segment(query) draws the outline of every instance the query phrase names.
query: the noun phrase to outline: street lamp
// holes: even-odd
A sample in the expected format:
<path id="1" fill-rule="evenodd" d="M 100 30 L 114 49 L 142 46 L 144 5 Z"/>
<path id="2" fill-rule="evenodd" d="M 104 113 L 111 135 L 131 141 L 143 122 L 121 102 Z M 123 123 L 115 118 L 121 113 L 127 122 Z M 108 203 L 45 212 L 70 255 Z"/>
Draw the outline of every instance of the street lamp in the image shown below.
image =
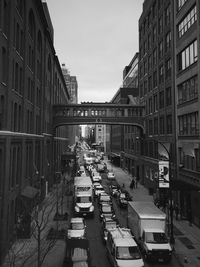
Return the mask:
<path id="1" fill-rule="evenodd" d="M 173 224 L 173 206 L 172 189 L 172 184 L 171 180 L 172 176 L 171 163 L 171 154 L 170 152 L 165 145 L 161 142 L 157 140 L 154 140 L 164 148 L 168 155 L 169 169 L 169 182 L 168 180 L 169 186 L 169 198 L 170 204 L 169 202 L 170 216 L 170 243 L 173 244 L 175 243 L 174 233 Z M 160 178 L 160 173 L 159 175 L 159 180 Z M 163 178 L 165 178 L 164 176 Z M 165 173 L 164 174 L 165 176 Z"/>

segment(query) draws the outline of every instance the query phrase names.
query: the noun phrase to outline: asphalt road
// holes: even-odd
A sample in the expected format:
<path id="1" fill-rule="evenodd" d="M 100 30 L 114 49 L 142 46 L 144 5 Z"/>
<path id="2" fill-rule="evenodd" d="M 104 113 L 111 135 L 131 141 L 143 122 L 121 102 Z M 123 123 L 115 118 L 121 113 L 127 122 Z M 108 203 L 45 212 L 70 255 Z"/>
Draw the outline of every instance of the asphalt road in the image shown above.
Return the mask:
<path id="1" fill-rule="evenodd" d="M 99 212 L 97 202 L 96 200 L 95 205 L 95 214 L 94 218 L 87 218 L 86 220 L 87 230 L 86 234 L 88 239 L 89 239 L 92 262 L 92 264 L 96 267 L 109 267 L 111 266 L 106 254 L 106 248 L 102 240 L 101 231 L 102 231 L 100 219 L 99 221 Z M 116 215 L 119 222 L 120 226 L 125 227 L 126 227 L 127 210 L 125 209 L 120 209 L 116 200 L 116 199 L 113 198 L 113 204 L 115 212 Z M 164 267 L 176 267 L 181 266 L 173 255 L 171 262 L 167 264 L 165 263 L 154 263 L 150 264 L 145 262 L 145 267 L 155 267 L 159 266 Z M 106 174 L 102 174 L 103 179 L 102 183 L 105 188 L 105 189 L 108 193 L 108 189 L 109 183 L 106 178 Z"/>

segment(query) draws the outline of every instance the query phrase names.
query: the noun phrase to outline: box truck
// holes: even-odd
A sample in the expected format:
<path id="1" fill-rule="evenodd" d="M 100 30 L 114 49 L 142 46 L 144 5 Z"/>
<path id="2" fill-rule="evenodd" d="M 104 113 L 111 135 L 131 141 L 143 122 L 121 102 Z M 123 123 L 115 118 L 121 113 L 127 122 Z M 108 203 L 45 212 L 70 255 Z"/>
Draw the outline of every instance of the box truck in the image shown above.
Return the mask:
<path id="1" fill-rule="evenodd" d="M 76 216 L 82 216 L 80 215 L 86 216 L 88 215 L 93 216 L 94 212 L 93 197 L 93 185 L 90 177 L 88 176 L 76 176 L 78 177 L 74 177 L 74 211 Z"/>
<path id="2" fill-rule="evenodd" d="M 166 235 L 166 214 L 161 211 L 160 209 L 155 206 L 153 202 L 140 201 L 136 202 L 132 201 L 128 203 L 128 210 L 127 225 L 131 230 L 146 260 L 153 260 L 161 262 L 170 262 L 172 254 L 172 249 L 168 239 Z"/>

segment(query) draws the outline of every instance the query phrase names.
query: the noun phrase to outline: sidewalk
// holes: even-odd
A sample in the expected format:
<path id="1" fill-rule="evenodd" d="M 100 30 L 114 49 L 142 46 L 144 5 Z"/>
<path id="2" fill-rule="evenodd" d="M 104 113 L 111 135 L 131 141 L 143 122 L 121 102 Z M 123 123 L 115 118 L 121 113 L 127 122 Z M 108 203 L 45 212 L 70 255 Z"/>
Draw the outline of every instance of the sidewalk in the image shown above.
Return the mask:
<path id="1" fill-rule="evenodd" d="M 181 266 L 186 267 L 184 266 L 193 267 L 200 267 L 200 229 L 194 225 L 190 226 L 188 220 L 176 220 L 174 216 L 173 220 L 175 241 L 174 248 L 174 253 L 179 262 Z M 126 172 L 120 168 L 115 166 L 106 160 L 107 165 L 108 169 L 112 169 L 116 176 L 116 180 L 118 184 L 122 187 L 123 183 L 125 188 L 130 194 L 133 198 L 133 201 L 153 201 L 153 196 L 149 195 L 149 191 L 144 186 L 139 183 L 136 189 L 130 189 L 130 183 L 132 178 L 131 175 Z"/>
<path id="2" fill-rule="evenodd" d="M 66 193 L 63 198 L 63 214 L 68 213 L 68 219 L 61 221 L 55 221 L 54 218 L 56 210 L 56 186 L 48 195 L 42 203 L 39 210 L 38 215 L 38 223 L 41 224 L 41 257 L 47 252 L 47 254 L 42 265 L 44 267 L 62 267 L 65 253 L 65 239 L 58 239 L 48 240 L 47 236 L 51 228 L 60 230 L 62 229 L 67 230 L 69 224 L 69 220 L 71 216 L 71 211 L 72 197 L 69 193 L 69 190 L 66 190 Z M 17 239 L 10 250 L 4 262 L 1 266 L 2 267 L 16 266 L 17 267 L 24 266 L 33 267 L 37 266 L 37 248 L 38 246 L 37 233 L 33 233 L 29 239 Z M 59 184 L 58 188 L 59 194 L 59 202 L 60 204 L 60 193 L 62 189 L 62 184 Z M 45 250 L 50 244 L 53 247 L 47 251 Z M 59 212 L 61 208 L 59 204 L 59 210 Z M 25 259 L 26 261 L 24 265 Z"/>

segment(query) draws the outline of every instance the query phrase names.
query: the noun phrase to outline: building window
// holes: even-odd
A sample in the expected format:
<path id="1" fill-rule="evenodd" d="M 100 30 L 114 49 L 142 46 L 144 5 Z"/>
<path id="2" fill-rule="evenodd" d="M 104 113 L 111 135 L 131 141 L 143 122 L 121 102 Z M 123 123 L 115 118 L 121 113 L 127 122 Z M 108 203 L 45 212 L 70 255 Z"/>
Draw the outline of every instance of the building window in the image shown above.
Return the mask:
<path id="1" fill-rule="evenodd" d="M 162 15 L 159 19 L 158 24 L 158 32 L 160 35 L 163 31 L 163 18 Z M 159 0 L 159 2 L 160 2 L 160 1 Z"/>
<path id="2" fill-rule="evenodd" d="M 153 76 L 153 87 L 154 89 L 157 85 L 157 71 L 154 71 Z"/>
<path id="3" fill-rule="evenodd" d="M 187 80 L 179 85 L 178 86 L 178 103 L 180 104 L 184 102 L 189 101 L 198 97 L 198 81 L 197 76 L 193 76 L 193 77 Z"/>
<path id="4" fill-rule="evenodd" d="M 167 134 L 172 134 L 172 115 L 170 114 L 171 115 L 167 115 L 166 120 L 166 126 Z"/>
<path id="5" fill-rule="evenodd" d="M 151 120 L 149 120 L 149 135 L 152 135 L 153 133 L 153 121 Z"/>
<path id="6" fill-rule="evenodd" d="M 160 109 L 164 108 L 164 91 L 161 91 L 159 94 L 159 107 Z"/>
<path id="7" fill-rule="evenodd" d="M 179 135 L 184 136 L 195 136 L 199 134 L 199 129 L 198 116 L 198 112 L 192 112 L 194 113 L 185 114 L 178 117 L 179 127 Z"/>
<path id="8" fill-rule="evenodd" d="M 152 89 L 152 76 L 149 76 L 148 81 L 148 88 L 150 92 Z"/>
<path id="9" fill-rule="evenodd" d="M 2 49 L 2 71 L 1 69 L 2 77 L 2 82 L 6 84 L 7 80 L 7 63 L 8 65 L 7 60 L 7 55 L 6 50 L 3 46 Z"/>
<path id="10" fill-rule="evenodd" d="M 3 16 L 1 17 L 3 17 L 2 22 L 3 22 L 2 27 L 2 29 L 4 33 L 7 37 L 8 33 L 9 25 L 9 8 L 8 4 L 6 0 L 4 0 L 3 3 L 3 13 L 2 11 Z"/>
<path id="11" fill-rule="evenodd" d="M 153 65 L 155 66 L 157 63 L 157 50 L 155 48 L 153 51 Z"/>
<path id="12" fill-rule="evenodd" d="M 158 134 L 158 118 L 154 118 L 154 134 Z"/>
<path id="13" fill-rule="evenodd" d="M 159 68 L 159 83 L 163 83 L 164 81 L 164 68 L 162 64 Z"/>
<path id="14" fill-rule="evenodd" d="M 144 75 L 148 74 L 147 73 L 147 61 L 145 59 L 144 64 Z"/>
<path id="15" fill-rule="evenodd" d="M 159 59 L 162 58 L 164 50 L 163 47 L 163 42 L 162 40 L 159 44 Z"/>
<path id="16" fill-rule="evenodd" d="M 154 112 L 158 111 L 158 98 L 156 93 L 153 97 L 153 110 Z"/>
<path id="17" fill-rule="evenodd" d="M 153 29 L 153 36 L 152 37 L 153 43 L 156 42 L 157 37 L 156 39 L 157 35 L 156 26 L 154 26 Z"/>
<path id="18" fill-rule="evenodd" d="M 14 87 L 16 91 L 18 91 L 19 81 L 19 66 L 17 62 L 15 65 L 15 87 Z"/>
<path id="19" fill-rule="evenodd" d="M 166 106 L 170 106 L 172 103 L 171 88 L 172 87 L 168 87 L 167 89 L 166 87 L 165 94 L 166 102 Z"/>
<path id="20" fill-rule="evenodd" d="M 151 54 L 148 58 L 148 67 L 149 73 L 152 67 L 152 56 Z"/>
<path id="21" fill-rule="evenodd" d="M 148 87 L 147 89 L 148 85 L 147 80 L 145 80 L 144 83 L 144 96 L 147 92 L 147 91 Z"/>
<path id="22" fill-rule="evenodd" d="M 187 1 L 188 0 L 186 0 L 177 0 L 177 4 L 178 12 L 182 7 Z"/>
<path id="23" fill-rule="evenodd" d="M 160 134 L 164 134 L 165 133 L 164 122 L 164 116 L 161 116 L 160 119 L 160 128 L 159 126 L 160 130 Z"/>
<path id="24" fill-rule="evenodd" d="M 149 100 L 149 113 L 151 114 L 153 110 L 153 108 L 152 97 L 150 97 Z"/>
<path id="25" fill-rule="evenodd" d="M 196 170 L 199 171 L 200 171 L 200 149 L 199 148 L 194 150 L 195 154 L 195 160 Z"/>
<path id="26" fill-rule="evenodd" d="M 5 106 L 3 105 L 5 105 L 4 101 L 4 97 L 5 96 L 1 95 L 0 100 L 0 130 L 4 129 L 3 128 L 4 122 L 4 110 Z"/>
<path id="27" fill-rule="evenodd" d="M 187 47 L 180 53 L 178 55 L 178 70 L 180 71 L 185 69 L 196 62 L 197 62 L 198 57 L 197 50 L 197 40 L 196 40 Z"/>
<path id="28" fill-rule="evenodd" d="M 197 22 L 197 11 L 196 4 L 189 12 L 181 21 L 178 25 L 178 37 L 181 38 L 195 22 L 196 20 Z"/>
<path id="29" fill-rule="evenodd" d="M 25 0 L 16 0 L 16 7 L 21 17 L 23 17 L 23 12 L 24 8 L 23 1 Z"/>
<path id="30" fill-rule="evenodd" d="M 166 79 L 171 77 L 171 69 L 172 65 L 171 62 L 171 58 L 167 60 L 165 64 L 165 71 Z"/>
<path id="31" fill-rule="evenodd" d="M 166 9 L 165 10 L 165 25 L 169 25 L 171 20 L 171 5 L 168 5 Z"/>
<path id="32" fill-rule="evenodd" d="M 148 50 L 152 49 L 151 48 L 151 44 L 152 40 L 151 42 L 152 39 L 151 34 L 148 34 L 148 41 L 147 39 L 148 43 Z"/>
<path id="33" fill-rule="evenodd" d="M 165 50 L 168 51 L 168 50 L 171 46 L 171 31 L 167 33 L 165 39 Z"/>
<path id="34" fill-rule="evenodd" d="M 29 13 L 29 15 L 28 28 L 30 36 L 33 41 L 35 40 L 35 20 L 32 9 Z"/>

